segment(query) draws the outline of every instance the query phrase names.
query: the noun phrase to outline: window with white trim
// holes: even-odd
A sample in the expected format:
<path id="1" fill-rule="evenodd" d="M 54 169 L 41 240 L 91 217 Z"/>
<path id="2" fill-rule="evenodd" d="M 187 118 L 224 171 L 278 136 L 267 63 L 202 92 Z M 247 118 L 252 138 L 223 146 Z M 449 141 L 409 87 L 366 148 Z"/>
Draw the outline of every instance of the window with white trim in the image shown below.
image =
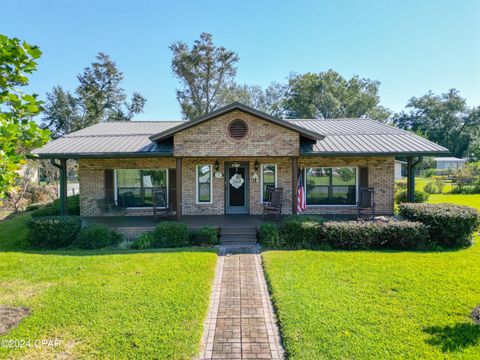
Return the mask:
<path id="1" fill-rule="evenodd" d="M 119 205 L 130 208 L 135 207 L 148 207 L 153 206 L 153 193 L 157 190 L 163 188 L 168 188 L 168 173 L 167 169 L 115 169 L 116 179 L 116 200 Z"/>
<path id="2" fill-rule="evenodd" d="M 266 203 L 269 199 L 268 198 L 268 189 L 271 188 L 275 188 L 277 185 L 277 165 L 273 164 L 265 164 L 261 166 L 262 184 L 262 201 Z"/>
<path id="3" fill-rule="evenodd" d="M 196 202 L 200 204 L 205 203 L 212 203 L 212 165 L 196 165 Z"/>
<path id="4" fill-rule="evenodd" d="M 306 201 L 307 205 L 355 205 L 357 193 L 357 169 L 354 167 L 319 167 L 315 168 L 306 168 L 305 173 L 306 195 Z"/>

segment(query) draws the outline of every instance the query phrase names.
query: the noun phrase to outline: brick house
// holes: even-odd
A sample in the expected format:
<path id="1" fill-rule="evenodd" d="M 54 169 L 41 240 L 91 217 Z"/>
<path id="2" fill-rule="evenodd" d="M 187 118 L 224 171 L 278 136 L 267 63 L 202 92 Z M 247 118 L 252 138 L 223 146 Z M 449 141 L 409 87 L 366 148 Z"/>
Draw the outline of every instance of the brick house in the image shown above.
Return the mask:
<path id="1" fill-rule="evenodd" d="M 283 214 L 295 213 L 298 175 L 302 174 L 305 186 L 307 208 L 305 214 L 355 214 L 359 187 L 374 187 L 378 214 L 392 214 L 394 209 L 394 169 L 396 156 L 405 158 L 411 171 L 417 158 L 449 153 L 447 149 L 414 134 L 369 119 L 281 120 L 239 103 L 234 103 L 192 121 L 101 123 L 54 140 L 32 153 L 42 158 L 49 158 L 63 170 L 67 159 L 77 159 L 79 164 L 80 206 L 82 216 L 106 216 L 98 206 L 99 199 L 110 198 L 127 208 L 126 215 L 152 215 L 152 194 L 156 187 L 167 187 L 168 199 L 179 220 L 184 215 L 261 214 L 268 186 L 283 187 Z M 414 176 L 410 176 L 410 194 Z"/>

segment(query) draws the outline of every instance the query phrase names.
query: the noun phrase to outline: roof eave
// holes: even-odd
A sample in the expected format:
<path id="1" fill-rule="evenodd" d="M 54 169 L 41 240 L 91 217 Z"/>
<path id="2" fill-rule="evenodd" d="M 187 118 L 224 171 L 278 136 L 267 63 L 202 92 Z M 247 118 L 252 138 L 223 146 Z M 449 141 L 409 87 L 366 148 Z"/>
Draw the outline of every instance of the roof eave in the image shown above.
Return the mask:
<path id="1" fill-rule="evenodd" d="M 365 156 L 369 157 L 376 156 L 433 156 L 450 154 L 450 151 L 433 151 L 411 152 L 304 152 L 300 151 L 300 156 L 304 156 L 313 157 L 317 156 L 320 157 L 330 157 L 334 156 L 343 157 L 358 157 Z"/>
<path id="2" fill-rule="evenodd" d="M 83 159 L 114 158 L 124 158 L 147 157 L 173 157 L 173 152 L 117 152 L 113 153 L 34 153 L 27 155 L 28 158 L 33 160 L 37 159 Z"/>

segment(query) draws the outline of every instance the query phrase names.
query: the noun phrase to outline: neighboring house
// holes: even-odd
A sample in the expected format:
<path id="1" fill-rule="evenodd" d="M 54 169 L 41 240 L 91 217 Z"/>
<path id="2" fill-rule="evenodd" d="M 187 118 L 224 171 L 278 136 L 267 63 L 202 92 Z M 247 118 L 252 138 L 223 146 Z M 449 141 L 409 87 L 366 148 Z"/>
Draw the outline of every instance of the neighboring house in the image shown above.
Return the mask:
<path id="1" fill-rule="evenodd" d="M 127 122 L 101 123 L 59 138 L 34 151 L 39 157 L 57 159 L 64 163 L 66 159 L 78 159 L 81 215 L 88 216 L 103 216 L 98 202 L 109 197 L 128 208 L 127 215 L 152 215 L 152 194 L 156 187 L 167 186 L 170 201 L 178 217 L 187 215 L 261 214 L 268 185 L 283 188 L 283 214 L 296 212 L 296 197 L 298 174 L 302 173 L 306 186 L 307 214 L 355 214 L 360 187 L 374 187 L 378 214 L 392 214 L 394 209 L 395 156 L 411 157 L 447 154 L 447 149 L 409 132 L 367 119 L 299 120 L 282 120 L 238 103 L 234 103 L 192 121 Z"/>
<path id="2" fill-rule="evenodd" d="M 395 180 L 400 180 L 405 178 L 406 176 L 406 167 L 407 163 L 405 161 L 395 160 Z"/>
<path id="3" fill-rule="evenodd" d="M 465 159 L 458 158 L 454 157 L 434 157 L 435 167 L 437 171 L 441 171 L 454 170 L 463 168 L 467 160 Z"/>
<path id="4" fill-rule="evenodd" d="M 28 181 L 34 184 L 38 184 L 39 180 L 39 172 L 38 167 L 34 166 L 30 165 L 32 164 L 27 163 L 20 168 L 20 170 L 18 170 L 18 174 L 22 177 L 28 179 Z"/>

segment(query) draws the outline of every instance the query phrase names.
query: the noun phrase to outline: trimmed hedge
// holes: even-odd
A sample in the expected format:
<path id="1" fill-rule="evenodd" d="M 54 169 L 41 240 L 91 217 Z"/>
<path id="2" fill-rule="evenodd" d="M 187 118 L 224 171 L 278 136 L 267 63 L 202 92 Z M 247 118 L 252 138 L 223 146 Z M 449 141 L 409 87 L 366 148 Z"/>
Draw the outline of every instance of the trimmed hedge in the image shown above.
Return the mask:
<path id="1" fill-rule="evenodd" d="M 450 204 L 418 204 L 407 203 L 399 205 L 399 213 L 404 219 L 421 222 L 427 226 L 431 244 L 447 247 L 468 246 L 472 244 L 472 233 L 479 227 L 480 223 L 479 213 L 476 209 L 466 206 Z"/>
<path id="2" fill-rule="evenodd" d="M 60 214 L 60 199 L 55 199 L 52 204 L 43 207 L 37 208 L 39 209 L 33 211 L 31 215 L 33 217 L 57 216 L 61 215 Z M 79 195 L 76 195 L 67 197 L 67 208 L 69 216 L 80 215 L 80 207 L 79 202 L 80 200 Z"/>
<path id="3" fill-rule="evenodd" d="M 194 229 L 189 231 L 189 241 L 190 245 L 195 246 L 201 246 L 216 245 L 220 244 L 220 240 L 219 231 L 217 227 L 211 226 L 205 226 L 198 229 Z"/>
<path id="4" fill-rule="evenodd" d="M 395 203 L 400 204 L 408 202 L 407 195 L 407 190 L 405 189 L 401 189 L 396 192 L 394 197 Z M 430 193 L 429 195 L 426 191 L 415 190 L 415 203 L 423 203 L 427 201 L 429 197 Z"/>
<path id="5" fill-rule="evenodd" d="M 270 248 L 281 248 L 285 245 L 280 235 L 279 226 L 275 224 L 271 223 L 265 223 L 260 225 L 258 234 L 259 242 L 264 246 Z"/>
<path id="6" fill-rule="evenodd" d="M 322 222 L 309 219 L 303 219 L 300 217 L 297 219 L 286 219 L 281 225 L 279 229 L 280 237 L 283 241 L 283 247 L 290 249 L 299 249 L 308 248 L 317 242 L 318 234 L 322 224 Z"/>
<path id="7" fill-rule="evenodd" d="M 43 217 L 33 218 L 28 224 L 29 231 L 26 238 L 27 246 L 38 248 L 60 248 L 72 245 L 76 239 L 81 229 L 82 222 L 80 217 L 76 216 L 61 217 L 59 216 L 50 216 L 48 217 Z"/>
<path id="8" fill-rule="evenodd" d="M 104 225 L 99 224 L 95 224 L 84 228 L 80 231 L 74 244 L 76 246 L 82 249 L 96 249 L 103 248 L 108 246 L 117 244 L 121 242 L 123 238 L 123 236 Z"/>
<path id="9" fill-rule="evenodd" d="M 153 232 L 145 232 L 138 236 L 133 242 L 131 246 L 132 249 L 147 249 L 152 247 L 153 239 Z"/>
<path id="10" fill-rule="evenodd" d="M 174 222 L 164 221 L 157 225 L 153 232 L 152 247 L 163 248 L 184 247 L 189 245 L 189 232 L 186 224 L 178 222 Z"/>
<path id="11" fill-rule="evenodd" d="M 327 222 L 321 229 L 319 236 L 319 242 L 337 249 L 347 249 L 351 250 L 368 249 L 387 249 L 410 250 L 425 246 L 428 241 L 428 234 L 426 226 L 418 222 L 402 221 L 392 221 L 390 222 Z"/>

